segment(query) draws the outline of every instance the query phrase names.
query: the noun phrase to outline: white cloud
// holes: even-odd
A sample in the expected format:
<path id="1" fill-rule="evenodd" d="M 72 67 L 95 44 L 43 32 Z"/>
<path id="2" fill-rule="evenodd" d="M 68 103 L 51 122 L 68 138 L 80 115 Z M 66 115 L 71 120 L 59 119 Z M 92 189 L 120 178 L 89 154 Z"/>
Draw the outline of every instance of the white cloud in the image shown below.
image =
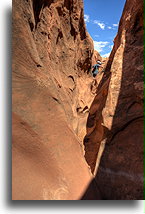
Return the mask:
<path id="1" fill-rule="evenodd" d="M 93 24 L 97 24 L 103 31 L 105 28 L 105 24 L 102 22 L 96 20 L 92 21 L 95 23 Z"/>
<path id="2" fill-rule="evenodd" d="M 106 42 L 102 41 L 97 42 L 99 41 L 94 41 L 94 49 L 98 51 L 99 53 L 103 51 L 103 48 L 107 46 L 109 43 L 110 42 L 104 41 Z"/>
<path id="3" fill-rule="evenodd" d="M 98 38 L 100 36 L 98 35 L 94 35 L 94 37 Z"/>
<path id="4" fill-rule="evenodd" d="M 90 18 L 89 15 L 85 14 L 84 16 L 84 20 L 87 24 L 87 21 L 89 23 L 90 22 Z"/>
<path id="5" fill-rule="evenodd" d="M 114 27 L 118 27 L 118 24 L 113 24 Z"/>
<path id="6" fill-rule="evenodd" d="M 105 58 L 105 57 L 109 57 L 110 53 L 107 53 L 103 55 L 100 55 Z"/>
<path id="7" fill-rule="evenodd" d="M 113 49 L 113 45 L 110 45 L 109 48 Z"/>
<path id="8" fill-rule="evenodd" d="M 98 23 L 98 25 L 103 31 L 105 28 L 105 27 L 104 23 Z"/>
<path id="9" fill-rule="evenodd" d="M 116 30 L 116 29 L 110 26 L 106 27 L 111 30 Z"/>

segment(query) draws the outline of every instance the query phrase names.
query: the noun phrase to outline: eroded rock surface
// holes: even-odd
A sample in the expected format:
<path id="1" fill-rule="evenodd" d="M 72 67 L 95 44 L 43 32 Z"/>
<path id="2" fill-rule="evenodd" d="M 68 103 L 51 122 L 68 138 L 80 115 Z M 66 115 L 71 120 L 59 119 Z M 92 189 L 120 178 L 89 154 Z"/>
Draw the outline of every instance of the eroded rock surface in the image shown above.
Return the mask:
<path id="1" fill-rule="evenodd" d="M 96 96 L 91 106 L 87 124 L 87 134 L 84 140 L 85 148 L 85 156 L 88 163 L 91 167 L 92 172 L 96 175 L 95 179 L 100 189 L 102 198 L 105 199 L 143 199 L 143 1 L 131 0 L 127 0 L 124 9 L 122 17 L 120 21 L 118 33 L 114 41 L 114 46 L 110 56 L 106 67 L 106 71 L 98 87 Z M 101 161 L 99 166 L 100 156 L 102 155 Z"/>
<path id="2" fill-rule="evenodd" d="M 103 59 L 98 53 L 93 51 L 93 42 L 86 30 L 83 11 L 83 2 L 79 0 L 13 0 L 13 84 L 13 128 L 12 199 L 17 200 L 55 200 L 129 199 L 143 199 L 143 1 L 127 0 L 119 26 L 118 33 L 114 41 L 114 46 L 109 59 Z M 97 59 L 105 63 L 94 81 L 90 73 L 91 65 L 95 64 Z M 82 143 L 84 136 L 85 154 Z M 90 167 L 95 176 L 93 180 Z M 86 122 L 87 124 L 87 136 L 86 133 Z M 87 162 L 84 160 L 84 154 Z"/>
<path id="3" fill-rule="evenodd" d="M 94 96 L 91 90 L 92 78 L 89 72 L 92 63 L 93 47 L 92 41 L 86 30 L 84 22 L 83 6 L 83 2 L 79 0 L 26 0 L 14 0 L 13 4 L 13 99 L 13 161 L 12 192 L 14 200 L 71 200 L 80 199 L 92 178 L 92 176 L 83 156 L 83 150 L 81 142 L 85 135 L 86 123 L 89 108 Z M 92 190 L 91 197 L 98 198 L 97 194 L 92 185 Z"/>

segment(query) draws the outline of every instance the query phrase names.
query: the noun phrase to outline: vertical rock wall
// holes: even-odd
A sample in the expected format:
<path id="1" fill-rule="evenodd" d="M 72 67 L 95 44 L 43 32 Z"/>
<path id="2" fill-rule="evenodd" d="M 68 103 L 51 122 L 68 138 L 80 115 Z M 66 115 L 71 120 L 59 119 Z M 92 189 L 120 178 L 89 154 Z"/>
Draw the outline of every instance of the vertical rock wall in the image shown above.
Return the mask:
<path id="1" fill-rule="evenodd" d="M 87 117 L 87 112 L 90 104 L 94 96 L 91 92 L 91 83 L 92 79 L 88 73 L 91 65 L 91 60 L 93 53 L 93 44 L 91 39 L 85 28 L 83 10 L 83 2 L 79 0 L 13 0 L 13 63 L 12 67 L 13 73 L 13 143 L 12 193 L 13 200 L 73 200 L 81 198 L 81 197 L 92 177 L 88 167 L 84 159 L 82 146 L 78 137 L 83 138 L 85 133 L 85 122 L 80 123 L 79 117 L 83 122 Z"/>
<path id="2" fill-rule="evenodd" d="M 143 0 L 127 0 L 124 9 L 122 17 L 120 21 L 118 33 L 114 41 L 114 46 L 107 65 L 105 73 L 98 87 L 96 96 L 91 106 L 87 124 L 87 134 L 84 140 L 86 154 L 85 155 L 87 161 L 95 175 L 95 179 L 100 189 L 101 193 L 103 199 L 143 199 Z"/>

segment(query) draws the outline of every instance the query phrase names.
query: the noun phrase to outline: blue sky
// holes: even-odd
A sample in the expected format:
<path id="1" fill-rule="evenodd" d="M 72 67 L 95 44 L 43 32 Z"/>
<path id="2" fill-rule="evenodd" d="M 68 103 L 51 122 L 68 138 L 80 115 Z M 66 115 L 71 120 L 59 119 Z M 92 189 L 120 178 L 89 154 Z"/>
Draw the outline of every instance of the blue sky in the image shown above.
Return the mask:
<path id="1" fill-rule="evenodd" d="M 110 53 L 113 46 L 113 41 L 115 36 L 116 36 L 118 29 L 118 24 L 121 17 L 122 13 L 125 3 L 126 0 L 84 0 L 84 16 L 86 24 L 87 29 L 91 36 L 94 42 L 95 51 L 96 49 L 100 54 L 101 56 L 105 57 L 109 56 L 109 52 Z"/>

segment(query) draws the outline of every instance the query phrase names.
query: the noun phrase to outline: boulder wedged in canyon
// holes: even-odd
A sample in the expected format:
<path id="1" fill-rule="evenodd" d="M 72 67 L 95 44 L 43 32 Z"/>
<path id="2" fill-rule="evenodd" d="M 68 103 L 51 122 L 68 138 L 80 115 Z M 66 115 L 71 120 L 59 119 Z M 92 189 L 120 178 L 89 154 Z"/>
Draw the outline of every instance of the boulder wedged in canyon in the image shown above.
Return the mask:
<path id="1" fill-rule="evenodd" d="M 13 0 L 13 62 L 12 66 L 13 74 L 13 93 L 12 97 L 13 103 L 13 131 L 12 176 L 12 196 L 13 200 L 77 200 L 81 198 L 92 179 L 92 175 L 88 166 L 85 161 L 81 142 L 84 137 L 87 116 L 90 105 L 94 97 L 94 93 L 92 93 L 92 78 L 88 71 L 90 70 L 92 62 L 93 48 L 92 40 L 86 30 L 84 22 L 83 5 L 82 1 L 78 0 L 29 0 L 25 1 L 21 0 Z M 100 196 L 94 187 L 94 183 L 92 180 L 91 198 L 98 199 Z"/>
<path id="2" fill-rule="evenodd" d="M 114 46 L 108 61 L 105 72 L 97 90 L 97 94 L 91 106 L 87 124 L 87 134 L 84 139 L 85 151 L 85 157 L 95 176 L 95 180 L 100 189 L 101 197 L 104 199 L 143 199 L 143 1 L 131 0 L 127 0 L 124 9 L 121 20 L 120 20 L 118 33 L 114 41 Z"/>

